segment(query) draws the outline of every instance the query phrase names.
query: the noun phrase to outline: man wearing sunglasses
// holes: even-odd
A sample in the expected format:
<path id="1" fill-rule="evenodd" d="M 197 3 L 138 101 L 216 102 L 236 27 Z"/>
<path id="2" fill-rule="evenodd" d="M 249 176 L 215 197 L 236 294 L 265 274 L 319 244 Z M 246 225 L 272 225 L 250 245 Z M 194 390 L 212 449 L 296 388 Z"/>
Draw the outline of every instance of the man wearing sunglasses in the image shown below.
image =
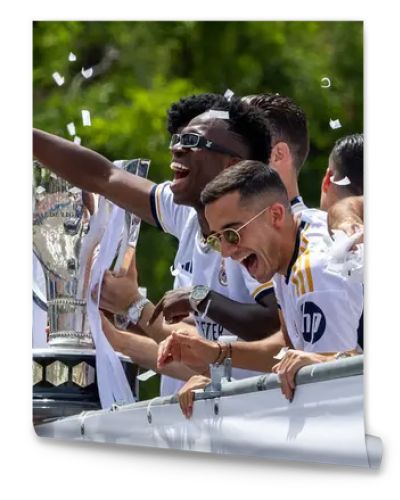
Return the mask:
<path id="1" fill-rule="evenodd" d="M 279 174 L 288 192 L 293 213 L 299 213 L 307 208 L 299 194 L 298 179 L 300 171 L 307 157 L 309 149 L 309 139 L 307 121 L 304 111 L 289 97 L 277 94 L 266 93 L 243 97 L 241 101 L 254 106 L 263 112 L 263 116 L 267 119 L 269 131 L 271 135 L 271 144 L 272 148 L 269 163 Z M 202 287 L 199 293 L 195 289 L 192 295 L 203 297 L 203 301 L 188 301 L 190 289 L 180 290 L 175 286 L 173 291 L 167 292 L 158 304 L 151 320 L 155 318 L 155 314 L 163 314 L 166 319 L 172 323 L 181 317 L 197 309 L 203 313 L 208 302 L 204 297 L 206 290 Z M 258 302 L 265 302 L 269 308 L 274 303 L 272 282 L 264 283 L 253 289 L 253 295 Z M 208 316 L 218 320 L 221 325 L 230 320 L 230 316 L 218 316 L 215 301 L 211 301 Z M 269 320 L 266 326 L 264 337 L 277 330 L 277 322 Z M 255 339 L 253 330 L 248 330 L 238 334 L 249 340 Z M 196 138 L 186 137 L 184 141 L 187 147 L 196 142 Z M 236 316 L 231 316 L 235 325 L 240 325 Z M 178 136 L 172 142 L 179 140 Z M 204 147 L 207 142 L 203 142 Z M 175 132 L 170 129 L 171 133 Z"/>
<path id="2" fill-rule="evenodd" d="M 263 114 L 233 98 L 230 102 L 226 101 L 216 109 L 190 121 L 171 142 L 173 182 L 157 185 L 146 179 L 133 176 L 115 167 L 107 159 L 96 153 L 73 143 L 38 130 L 34 131 L 34 156 L 56 173 L 73 184 L 87 190 L 102 194 L 120 206 L 135 213 L 144 220 L 178 237 L 180 244 L 175 261 L 175 273 L 179 283 L 192 284 L 195 270 L 197 283 L 214 283 L 218 289 L 211 292 L 209 286 L 206 293 L 212 293 L 213 309 L 213 321 L 208 320 L 206 311 L 198 312 L 196 317 L 199 331 L 209 338 L 216 338 L 226 330 L 245 338 L 260 338 L 277 329 L 275 309 L 257 305 L 247 287 L 260 288 L 237 263 L 230 261 L 225 263 L 208 246 L 203 238 L 210 233 L 200 199 L 200 194 L 205 185 L 224 169 L 246 157 L 267 162 L 270 152 L 270 137 Z M 141 311 L 141 315 L 152 306 L 147 303 Z M 193 255 L 195 251 L 199 256 L 195 265 Z M 211 252 L 215 254 L 211 260 L 207 254 Z M 189 264 L 197 269 L 186 269 Z M 142 298 L 133 297 L 134 302 Z M 186 310 L 182 317 L 188 316 Z"/>
<path id="3" fill-rule="evenodd" d="M 362 284 L 348 281 L 342 277 L 327 270 L 329 236 L 327 231 L 326 216 L 317 210 L 304 210 L 300 218 L 292 213 L 286 189 L 275 171 L 259 162 L 243 161 L 224 171 L 206 186 L 200 198 L 205 206 L 205 215 L 213 233 L 208 238 L 209 244 L 224 255 L 238 261 L 259 283 L 273 279 L 275 292 L 280 308 L 281 328 L 279 332 L 266 339 L 253 342 L 238 342 L 229 346 L 195 337 L 185 332 L 177 332 L 160 344 L 158 366 L 162 368 L 171 361 L 182 361 L 194 367 L 210 363 L 221 363 L 227 356 L 231 357 L 233 366 L 268 372 L 273 371 L 284 374 L 281 379 L 282 391 L 289 400 L 293 397 L 295 372 L 303 366 L 357 353 L 357 334 L 363 307 L 363 297 Z M 182 392 L 184 413 L 190 417 L 192 410 L 191 390 L 205 386 L 210 380 L 205 376 L 196 376 Z M 278 363 L 275 357 L 283 347 L 290 349 Z"/>

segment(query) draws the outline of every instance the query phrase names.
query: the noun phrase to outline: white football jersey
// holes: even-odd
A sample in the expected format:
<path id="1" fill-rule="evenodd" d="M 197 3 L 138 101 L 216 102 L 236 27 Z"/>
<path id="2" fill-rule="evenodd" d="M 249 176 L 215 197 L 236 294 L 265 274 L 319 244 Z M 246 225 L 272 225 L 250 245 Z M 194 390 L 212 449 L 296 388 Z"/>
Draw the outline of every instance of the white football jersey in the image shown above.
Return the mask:
<path id="1" fill-rule="evenodd" d="M 326 213 L 313 209 L 307 209 L 302 212 L 300 217 L 301 221 L 297 236 L 295 248 L 289 267 L 287 275 L 276 274 L 273 279 L 276 297 L 286 323 L 289 336 L 294 348 L 308 352 L 332 352 L 350 350 L 357 347 L 357 335 L 363 308 L 363 288 L 361 283 L 351 283 L 340 276 L 327 271 L 327 263 L 329 243 L 330 238 L 327 230 Z"/>
<path id="2" fill-rule="evenodd" d="M 170 181 L 154 186 L 151 195 L 152 214 L 159 227 L 164 231 L 175 236 L 179 241 L 178 249 L 175 257 L 173 273 L 175 277 L 174 288 L 195 285 L 206 285 L 212 290 L 240 303 L 254 303 L 266 294 L 273 292 L 273 283 L 269 282 L 262 285 L 252 278 L 241 264 L 230 259 L 223 259 L 220 253 L 211 249 L 203 240 L 196 212 L 193 208 L 175 204 L 173 200 L 173 194 L 170 189 Z M 199 333 L 209 340 L 217 340 L 222 335 L 233 335 L 227 330 L 207 316 L 204 317 L 196 312 L 193 316 Z M 233 377 L 237 379 L 258 375 L 259 372 L 234 368 L 232 372 Z M 168 383 L 168 389 L 163 376 L 161 394 L 172 393 Z M 182 383 L 178 381 L 177 387 L 179 389 Z"/>

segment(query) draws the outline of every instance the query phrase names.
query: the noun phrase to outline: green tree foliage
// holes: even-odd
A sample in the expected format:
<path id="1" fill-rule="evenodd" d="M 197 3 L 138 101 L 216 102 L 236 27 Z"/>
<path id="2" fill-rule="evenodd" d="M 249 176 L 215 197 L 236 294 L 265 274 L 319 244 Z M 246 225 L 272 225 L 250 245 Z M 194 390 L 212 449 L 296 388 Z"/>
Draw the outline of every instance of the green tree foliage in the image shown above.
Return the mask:
<path id="1" fill-rule="evenodd" d="M 73 121 L 83 145 L 96 150 L 113 160 L 139 157 L 152 159 L 150 178 L 156 182 L 171 178 L 169 167 L 168 135 L 165 128 L 166 112 L 171 103 L 182 97 L 201 92 L 224 92 L 228 87 L 239 95 L 270 91 L 291 96 L 305 111 L 308 117 L 311 139 L 310 156 L 300 177 L 300 188 L 307 204 L 318 207 L 321 181 L 330 149 L 338 138 L 349 133 L 361 132 L 363 128 L 363 27 L 361 22 L 123 22 L 35 22 L 33 28 L 33 64 L 34 126 L 71 139 L 65 126 Z M 138 253 L 138 264 L 141 284 L 148 287 L 150 297 L 156 301 L 172 283 L 169 270 L 175 251 L 175 240 L 143 224 Z M 82 127 L 81 109 L 89 109 L 92 120 L 92 127 Z M 51 77 L 56 70 L 66 79 L 63 86 L 57 86 Z M 82 67 L 96 69 L 93 78 L 85 79 L 80 72 Z M 340 120 L 342 128 L 333 130 L 328 126 L 331 118 Z M 331 88 L 321 88 L 322 77 L 330 77 Z M 72 62 L 67 59 L 70 52 L 76 54 L 77 60 Z"/>

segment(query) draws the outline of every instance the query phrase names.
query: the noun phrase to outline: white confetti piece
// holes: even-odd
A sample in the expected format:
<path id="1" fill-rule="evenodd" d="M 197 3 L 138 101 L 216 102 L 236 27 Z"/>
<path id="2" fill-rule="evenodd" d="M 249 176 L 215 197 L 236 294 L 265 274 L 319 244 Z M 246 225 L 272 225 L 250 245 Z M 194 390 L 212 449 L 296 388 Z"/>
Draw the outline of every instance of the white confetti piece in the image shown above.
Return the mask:
<path id="1" fill-rule="evenodd" d="M 174 269 L 174 267 L 172 266 L 170 266 L 170 272 L 173 277 L 174 275 L 174 277 L 179 275 L 179 271 L 178 269 Z"/>
<path id="2" fill-rule="evenodd" d="M 81 139 L 80 137 L 76 135 L 73 140 L 74 143 L 80 145 L 81 143 Z"/>
<path id="3" fill-rule="evenodd" d="M 81 71 L 82 76 L 87 79 L 91 77 L 93 74 L 93 68 L 90 68 L 86 69 L 82 68 Z"/>
<path id="4" fill-rule="evenodd" d="M 43 194 L 46 190 L 43 186 L 38 186 L 35 191 L 37 195 L 39 195 Z"/>
<path id="5" fill-rule="evenodd" d="M 337 129 L 342 127 L 342 126 L 339 119 L 333 120 L 331 118 L 329 124 L 332 129 Z"/>
<path id="6" fill-rule="evenodd" d="M 202 117 L 207 118 L 214 119 L 212 118 L 219 119 L 224 119 L 229 120 L 230 116 L 228 111 L 219 110 L 215 110 L 211 109 L 203 114 Z"/>
<path id="7" fill-rule="evenodd" d="M 77 59 L 76 55 L 74 53 L 70 52 L 68 58 L 68 60 L 72 62 L 72 61 L 76 61 Z"/>
<path id="8" fill-rule="evenodd" d="M 341 186 L 343 186 L 350 185 L 351 183 L 350 179 L 346 176 L 345 177 L 341 179 L 336 181 L 334 178 L 334 176 L 331 176 L 330 179 L 331 183 Z"/>
<path id="9" fill-rule="evenodd" d="M 91 126 L 91 121 L 90 112 L 87 110 L 81 110 L 82 116 L 82 121 L 84 126 Z"/>
<path id="10" fill-rule="evenodd" d="M 156 371 L 155 373 L 153 370 L 149 370 L 137 376 L 136 379 L 142 382 L 146 381 L 155 375 L 156 375 Z"/>
<path id="11" fill-rule="evenodd" d="M 281 350 L 272 358 L 280 361 L 284 358 L 286 354 L 289 349 L 288 347 L 283 347 L 285 348 L 281 348 Z"/>
<path id="12" fill-rule="evenodd" d="M 73 122 L 67 124 L 67 128 L 69 135 L 74 136 L 76 133 L 75 126 Z"/>
<path id="13" fill-rule="evenodd" d="M 234 95 L 234 92 L 230 89 L 229 88 L 225 91 L 224 96 L 227 100 L 227 101 L 231 101 L 231 99 Z"/>
<path id="14" fill-rule="evenodd" d="M 58 72 L 54 72 L 52 75 L 53 78 L 55 82 L 56 82 L 58 86 L 62 86 L 63 85 L 65 80 Z"/>
<path id="15" fill-rule="evenodd" d="M 323 77 L 321 80 L 321 87 L 324 88 L 330 88 L 331 86 L 331 82 L 329 78 L 327 77 Z"/>

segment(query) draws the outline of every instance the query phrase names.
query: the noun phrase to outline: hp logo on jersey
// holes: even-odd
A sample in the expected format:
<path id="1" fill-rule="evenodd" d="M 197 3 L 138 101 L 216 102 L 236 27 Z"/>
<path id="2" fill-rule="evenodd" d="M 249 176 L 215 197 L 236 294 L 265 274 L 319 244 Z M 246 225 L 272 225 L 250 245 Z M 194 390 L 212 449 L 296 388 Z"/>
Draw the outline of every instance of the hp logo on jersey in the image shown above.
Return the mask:
<path id="1" fill-rule="evenodd" d="M 312 302 L 306 302 L 301 305 L 302 321 L 302 334 L 305 341 L 313 344 L 320 340 L 324 333 L 326 328 L 326 320 L 324 315 L 321 309 L 317 305 Z"/>

